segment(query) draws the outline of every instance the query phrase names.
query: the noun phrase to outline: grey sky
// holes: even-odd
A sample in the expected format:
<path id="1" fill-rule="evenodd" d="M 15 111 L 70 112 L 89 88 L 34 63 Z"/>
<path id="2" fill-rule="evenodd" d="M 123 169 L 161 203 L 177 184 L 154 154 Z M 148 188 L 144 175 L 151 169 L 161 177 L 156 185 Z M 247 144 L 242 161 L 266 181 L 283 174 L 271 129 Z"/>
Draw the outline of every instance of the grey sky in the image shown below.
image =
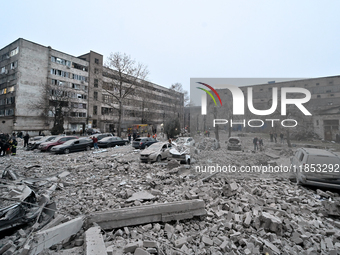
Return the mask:
<path id="1" fill-rule="evenodd" d="M 233 77 L 317 77 L 338 75 L 340 68 L 340 38 L 339 31 L 340 17 L 339 13 L 340 1 L 333 0 L 325 1 L 302 0 L 296 1 L 263 1 L 259 0 L 253 1 L 191 1 L 187 0 L 183 1 L 144 1 L 136 0 L 124 1 L 102 0 L 92 1 L 86 0 L 76 1 L 68 0 L 48 1 L 44 0 L 26 1 L 12 1 L 1 2 L 1 26 L 0 49 L 20 37 L 77 56 L 92 50 L 104 55 L 104 59 L 112 52 L 118 51 L 127 53 L 137 60 L 147 65 L 150 71 L 149 80 L 166 87 L 176 82 L 181 82 L 186 90 L 190 90 L 190 77 L 219 77 L 224 78 Z"/>

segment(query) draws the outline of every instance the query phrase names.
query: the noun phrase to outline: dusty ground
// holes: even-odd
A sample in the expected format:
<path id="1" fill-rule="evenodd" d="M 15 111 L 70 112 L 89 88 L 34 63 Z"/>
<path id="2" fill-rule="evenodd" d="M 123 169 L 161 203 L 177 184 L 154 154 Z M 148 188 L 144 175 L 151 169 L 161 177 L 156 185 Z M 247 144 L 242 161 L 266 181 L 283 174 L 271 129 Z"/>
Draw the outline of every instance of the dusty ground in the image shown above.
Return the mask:
<path id="1" fill-rule="evenodd" d="M 197 166 L 212 165 L 240 166 L 279 165 L 287 166 L 290 162 L 289 158 L 296 148 L 311 144 L 326 147 L 336 151 L 340 151 L 338 144 L 317 141 L 299 142 L 293 141 L 294 148 L 288 148 L 286 144 L 272 143 L 263 135 L 265 150 L 261 152 L 253 152 L 252 138 L 261 134 L 248 134 L 241 138 L 244 146 L 244 152 L 226 151 L 227 134 L 221 134 L 221 148 L 216 151 L 207 145 L 206 150 L 194 151 L 191 157 L 196 160 L 189 169 L 175 165 L 170 169 L 164 164 L 143 164 L 139 162 L 139 151 L 127 146 L 112 148 L 103 153 L 81 152 L 64 155 L 56 155 L 34 151 L 24 151 L 19 144 L 18 155 L 0 158 L 0 168 L 8 167 L 24 178 L 42 178 L 36 188 L 38 194 L 52 186 L 56 181 L 45 181 L 45 177 L 55 175 L 64 171 L 70 171 L 69 175 L 57 181 L 58 186 L 51 197 L 57 204 L 58 213 L 71 219 L 79 215 L 89 215 L 94 212 L 148 204 L 187 200 L 197 198 L 202 199 L 206 202 L 207 217 L 171 223 L 174 232 L 170 237 L 164 232 L 165 224 L 150 224 L 146 227 L 141 226 L 131 227 L 127 230 L 114 230 L 104 233 L 104 240 L 107 247 L 111 247 L 116 254 L 122 254 L 124 249 L 128 244 L 145 240 L 157 241 L 159 254 L 262 254 L 266 251 L 270 254 L 337 254 L 340 250 L 340 236 L 338 219 L 327 215 L 322 203 L 326 198 L 332 201 L 337 201 L 339 197 L 336 191 L 319 191 L 299 186 L 289 180 L 291 173 L 243 173 L 237 172 L 216 174 L 197 172 Z M 65 254 L 70 247 L 75 254 L 83 254 L 84 229 L 72 240 L 66 244 L 54 246 L 59 252 L 46 251 L 46 254 Z M 156 192 L 156 200 L 129 202 L 125 201 L 134 193 L 141 190 Z M 176 241 L 185 238 L 185 243 L 175 247 Z M 203 137 L 194 137 L 198 143 Z M 136 230 L 138 235 L 130 234 Z M 3 238 L 2 243 L 9 239 Z"/>

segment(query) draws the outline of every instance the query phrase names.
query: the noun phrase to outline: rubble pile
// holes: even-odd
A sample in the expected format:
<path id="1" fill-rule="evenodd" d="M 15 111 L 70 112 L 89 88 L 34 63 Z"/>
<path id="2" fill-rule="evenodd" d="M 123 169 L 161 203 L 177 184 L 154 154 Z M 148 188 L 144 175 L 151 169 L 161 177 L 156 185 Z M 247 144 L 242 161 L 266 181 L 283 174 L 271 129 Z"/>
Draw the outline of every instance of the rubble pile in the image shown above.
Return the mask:
<path id="1" fill-rule="evenodd" d="M 200 143 L 201 148 L 198 154 L 191 154 L 196 160 L 196 164 L 191 166 L 181 165 L 175 160 L 152 164 L 139 163 L 139 151 L 127 146 L 109 149 L 100 153 L 85 152 L 63 155 L 56 155 L 19 150 L 17 157 L 0 157 L 0 167 L 7 170 L 2 181 L 3 185 L 14 185 L 12 193 L 21 185 L 25 185 L 35 192 L 38 198 L 47 193 L 51 201 L 55 202 L 57 209 L 52 220 L 39 230 L 32 231 L 32 225 L 24 225 L 6 235 L 0 240 L 0 254 L 36 254 L 42 250 L 51 254 L 62 254 L 67 251 L 74 254 L 90 254 L 94 249 L 109 254 L 265 254 L 337 254 L 340 250 L 340 197 L 336 192 L 312 190 L 296 185 L 280 174 L 272 175 L 268 179 L 259 174 L 244 174 L 238 173 L 213 175 L 197 173 L 195 167 L 207 164 L 234 165 L 252 165 L 267 164 L 276 156 L 270 151 L 266 153 L 238 152 L 228 151 L 224 148 L 213 150 L 214 143 L 211 138 L 204 138 L 205 143 Z M 280 157 L 289 157 L 291 150 L 281 150 Z M 2 200 L 2 208 L 9 205 L 7 200 Z M 142 223 L 137 225 L 132 219 Z"/>

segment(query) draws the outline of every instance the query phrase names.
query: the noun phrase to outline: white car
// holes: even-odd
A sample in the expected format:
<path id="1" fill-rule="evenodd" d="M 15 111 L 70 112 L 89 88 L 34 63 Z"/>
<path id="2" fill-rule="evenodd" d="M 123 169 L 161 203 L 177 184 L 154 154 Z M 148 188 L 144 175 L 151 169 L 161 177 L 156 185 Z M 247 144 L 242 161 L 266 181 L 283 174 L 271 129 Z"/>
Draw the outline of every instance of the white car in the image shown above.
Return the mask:
<path id="1" fill-rule="evenodd" d="M 172 147 L 172 145 L 167 142 L 161 143 L 162 142 L 158 142 L 151 145 L 147 148 L 141 152 L 140 156 L 141 162 L 159 162 L 163 159 L 167 159 L 170 155 L 170 153 L 169 152 Z"/>
<path id="2" fill-rule="evenodd" d="M 298 184 L 305 184 L 315 186 L 325 187 L 332 188 L 340 189 L 340 157 L 334 153 L 326 150 L 321 149 L 307 148 L 299 148 L 291 159 L 291 163 L 292 171 L 295 172 L 296 178 Z"/>
<path id="3" fill-rule="evenodd" d="M 185 146 L 194 146 L 195 144 L 195 140 L 191 137 L 180 137 L 178 138 L 174 141 L 175 146 L 176 145 Z"/>

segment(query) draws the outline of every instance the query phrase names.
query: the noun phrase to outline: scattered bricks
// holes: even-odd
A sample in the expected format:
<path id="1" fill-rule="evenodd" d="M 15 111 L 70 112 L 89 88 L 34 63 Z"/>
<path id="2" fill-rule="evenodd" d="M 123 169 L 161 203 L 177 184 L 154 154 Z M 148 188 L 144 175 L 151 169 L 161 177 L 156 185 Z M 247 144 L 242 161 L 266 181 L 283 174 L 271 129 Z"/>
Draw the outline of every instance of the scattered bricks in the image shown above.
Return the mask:
<path id="1" fill-rule="evenodd" d="M 146 224 L 148 225 L 144 225 L 142 228 L 146 231 L 148 231 L 152 229 L 152 224 Z"/>
<path id="2" fill-rule="evenodd" d="M 20 229 L 20 231 L 19 229 L 17 233 L 22 237 L 26 237 L 27 236 L 26 232 L 22 229 Z"/>
<path id="3" fill-rule="evenodd" d="M 212 241 L 209 237 L 205 236 L 202 236 L 202 237 L 201 241 L 206 245 L 212 246 L 213 244 L 213 239 Z"/>
<path id="4" fill-rule="evenodd" d="M 155 189 L 151 189 L 150 193 L 153 195 L 157 196 L 161 196 L 162 194 L 163 193 L 159 190 Z"/>
<path id="5" fill-rule="evenodd" d="M 113 246 L 110 246 L 106 248 L 107 255 L 114 255 Z"/>
<path id="6" fill-rule="evenodd" d="M 331 238 L 325 238 L 325 242 L 327 246 L 328 249 L 330 250 L 334 249 L 334 246 Z"/>
<path id="7" fill-rule="evenodd" d="M 128 227 L 124 227 L 124 230 L 125 234 L 129 236 L 130 235 L 130 231 L 129 231 Z"/>
<path id="8" fill-rule="evenodd" d="M 282 235 L 282 221 L 278 218 L 268 213 L 264 212 L 262 212 L 262 215 L 261 215 L 255 219 L 254 226 L 257 230 L 261 228 L 265 229 L 266 231 L 270 231 L 275 233 L 278 235 Z"/>
<path id="9" fill-rule="evenodd" d="M 221 250 L 225 252 L 227 251 L 228 245 L 228 241 L 224 240 L 226 241 L 222 241 L 224 242 L 220 245 Z"/>
<path id="10" fill-rule="evenodd" d="M 248 211 L 245 215 L 244 225 L 247 227 L 249 227 L 250 224 L 252 219 L 251 217 L 251 213 L 249 212 Z"/>
<path id="11" fill-rule="evenodd" d="M 158 247 L 158 243 L 156 241 L 146 240 L 144 241 L 143 242 L 143 246 L 147 248 L 156 248 Z"/>
<path id="12" fill-rule="evenodd" d="M 329 229 L 325 231 L 327 233 L 324 233 L 328 236 L 333 235 L 337 232 L 336 231 L 335 229 Z"/>
<path id="13" fill-rule="evenodd" d="M 150 253 L 140 248 L 137 248 L 134 253 L 134 255 L 150 255 Z"/>
<path id="14" fill-rule="evenodd" d="M 136 251 L 135 250 L 139 247 L 139 243 L 135 242 L 133 243 L 129 243 L 125 246 L 123 250 L 125 254 L 126 253 L 130 253 L 128 252 L 132 253 Z"/>
<path id="15" fill-rule="evenodd" d="M 133 239 L 137 239 L 138 232 L 136 230 L 132 230 L 131 233 L 131 238 Z"/>
<path id="16" fill-rule="evenodd" d="M 270 242 L 264 239 L 260 238 L 258 239 L 261 240 L 269 249 L 277 254 L 281 254 L 280 250 L 274 245 Z"/>
<path id="17" fill-rule="evenodd" d="M 291 238 L 291 239 L 295 244 L 299 245 L 303 243 L 303 239 L 301 237 L 300 239 L 300 234 L 298 232 L 294 232 Z"/>
<path id="18" fill-rule="evenodd" d="M 330 194 L 327 193 L 319 189 L 316 190 L 318 195 L 322 197 L 324 197 L 328 199 L 330 196 L 331 198 Z"/>
<path id="19" fill-rule="evenodd" d="M 151 254 L 158 254 L 158 250 L 155 248 L 148 248 L 145 250 Z"/>
<path id="20" fill-rule="evenodd" d="M 219 238 L 215 237 L 214 236 L 213 241 L 213 242 L 215 246 L 219 246 L 223 243 L 222 242 Z"/>
<path id="21" fill-rule="evenodd" d="M 245 254 L 248 255 L 252 254 L 252 252 L 250 250 L 246 248 L 244 251 Z"/>
<path id="22" fill-rule="evenodd" d="M 324 200 L 326 201 L 322 201 L 322 203 L 325 209 L 327 214 L 329 215 L 336 216 L 340 216 L 340 204 L 339 202 Z"/>
<path id="23" fill-rule="evenodd" d="M 5 245 L 1 247 L 0 252 L 0 254 L 2 254 L 7 250 L 13 245 L 13 243 L 10 239 Z"/>
<path id="24" fill-rule="evenodd" d="M 223 187 L 223 192 L 224 196 L 229 197 L 235 195 L 237 193 L 238 187 L 237 183 L 233 182 L 228 184 Z"/>
<path id="25" fill-rule="evenodd" d="M 176 248 L 180 248 L 187 243 L 188 239 L 187 237 L 183 237 L 183 238 L 178 239 L 174 241 L 174 244 Z"/>
<path id="26" fill-rule="evenodd" d="M 103 238 L 100 232 L 101 232 L 101 230 L 99 226 L 98 226 L 88 229 L 85 233 L 86 243 L 86 247 L 85 249 L 86 253 L 84 253 L 90 255 L 94 255 L 98 254 L 99 255 L 106 254 L 106 248 L 104 243 Z"/>
<path id="27" fill-rule="evenodd" d="M 180 232 L 184 231 L 183 230 L 183 226 L 178 224 L 179 225 L 176 225 L 175 229 Z"/>

